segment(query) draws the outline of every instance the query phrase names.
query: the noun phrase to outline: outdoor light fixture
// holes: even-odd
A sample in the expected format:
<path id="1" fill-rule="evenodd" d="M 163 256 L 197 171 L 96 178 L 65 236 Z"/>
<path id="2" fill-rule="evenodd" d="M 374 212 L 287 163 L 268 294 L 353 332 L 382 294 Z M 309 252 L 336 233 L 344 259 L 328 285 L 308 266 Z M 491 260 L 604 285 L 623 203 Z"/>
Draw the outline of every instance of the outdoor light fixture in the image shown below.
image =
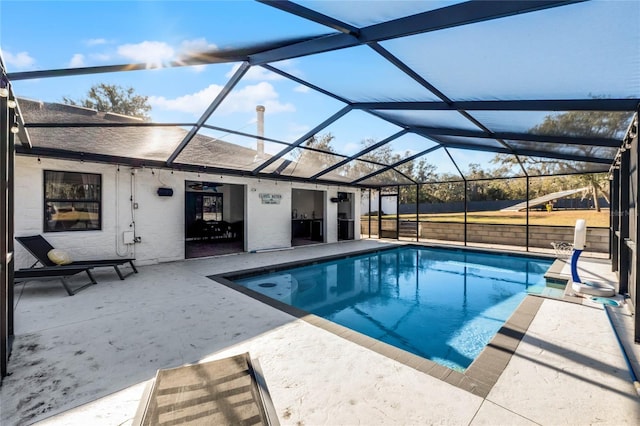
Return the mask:
<path id="1" fill-rule="evenodd" d="M 19 125 L 16 118 L 18 118 L 14 115 L 13 119 L 13 123 L 10 130 L 13 134 L 18 134 L 20 131 Z"/>
<path id="2" fill-rule="evenodd" d="M 157 195 L 163 197 L 169 197 L 173 196 L 173 189 L 168 187 L 159 187 L 157 190 Z"/>
<path id="3" fill-rule="evenodd" d="M 5 98 L 9 96 L 9 92 L 8 85 L 9 82 L 6 76 L 3 74 L 0 78 L 0 97 L 4 97 Z"/>
<path id="4" fill-rule="evenodd" d="M 17 104 L 15 100 L 12 99 L 7 101 L 7 105 L 8 107 L 13 109 L 16 108 Z"/>

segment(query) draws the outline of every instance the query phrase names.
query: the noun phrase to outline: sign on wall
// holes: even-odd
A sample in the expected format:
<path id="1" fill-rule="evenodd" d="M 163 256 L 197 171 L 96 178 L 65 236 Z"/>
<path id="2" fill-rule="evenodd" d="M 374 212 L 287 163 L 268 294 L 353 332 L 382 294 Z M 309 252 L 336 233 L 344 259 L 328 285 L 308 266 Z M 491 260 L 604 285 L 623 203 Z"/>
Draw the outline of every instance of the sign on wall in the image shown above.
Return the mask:
<path id="1" fill-rule="evenodd" d="M 259 195 L 261 199 L 262 204 L 280 204 L 282 196 L 281 194 L 276 194 L 260 193 Z"/>

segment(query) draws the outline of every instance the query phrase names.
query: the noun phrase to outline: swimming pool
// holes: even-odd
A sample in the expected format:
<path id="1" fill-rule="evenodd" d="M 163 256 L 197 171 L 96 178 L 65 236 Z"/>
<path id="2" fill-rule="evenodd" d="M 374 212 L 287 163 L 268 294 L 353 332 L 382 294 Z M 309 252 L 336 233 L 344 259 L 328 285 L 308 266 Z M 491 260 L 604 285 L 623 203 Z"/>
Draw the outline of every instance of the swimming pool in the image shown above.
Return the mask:
<path id="1" fill-rule="evenodd" d="M 311 313 L 455 370 L 462 371 L 468 367 L 497 332 L 528 293 L 542 293 L 545 288 L 544 274 L 551 264 L 551 260 L 521 256 L 412 246 L 398 248 L 329 261 L 236 279 L 235 283 L 279 301 Z"/>

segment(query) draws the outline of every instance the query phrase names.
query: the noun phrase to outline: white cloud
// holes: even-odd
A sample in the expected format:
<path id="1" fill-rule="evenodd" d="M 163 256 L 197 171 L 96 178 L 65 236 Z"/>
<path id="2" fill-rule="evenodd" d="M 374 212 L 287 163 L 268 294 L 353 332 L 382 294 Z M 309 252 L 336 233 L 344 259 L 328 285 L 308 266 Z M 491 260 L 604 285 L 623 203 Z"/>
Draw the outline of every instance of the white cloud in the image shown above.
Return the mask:
<path id="1" fill-rule="evenodd" d="M 207 42 L 206 38 L 197 38 L 199 39 L 186 40 L 181 43 L 177 57 L 173 59 L 179 61 L 186 60 L 193 56 L 197 57 L 199 53 L 205 53 L 214 51 L 218 48 L 215 44 Z M 199 65 L 190 66 L 189 69 L 197 73 L 203 72 L 206 68 L 205 64 Z"/>
<path id="2" fill-rule="evenodd" d="M 264 105 L 266 109 L 266 114 L 274 114 L 282 112 L 290 112 L 295 111 L 295 106 L 290 103 L 281 103 L 278 98 L 280 97 L 271 84 L 264 82 L 253 85 L 247 86 L 240 90 L 234 91 L 222 102 L 216 113 L 228 115 L 234 113 L 242 113 L 255 112 L 256 105 Z M 213 84 L 198 92 L 172 99 L 168 99 L 164 97 L 150 96 L 149 103 L 155 108 L 159 108 L 190 113 L 196 116 L 200 116 L 222 90 L 223 86 Z"/>
<path id="3" fill-rule="evenodd" d="M 255 85 L 249 85 L 238 91 L 232 92 L 229 97 L 221 106 L 221 112 L 227 113 L 238 112 L 254 112 L 256 105 L 261 105 L 265 106 L 265 114 L 273 114 L 283 112 L 291 112 L 295 111 L 295 106 L 290 103 L 281 103 L 278 99 L 279 95 L 271 84 L 266 82 L 261 82 Z"/>
<path id="4" fill-rule="evenodd" d="M 89 39 L 85 41 L 86 45 L 91 46 L 107 44 L 108 43 L 106 39 L 102 38 L 95 38 L 93 39 Z"/>
<path id="5" fill-rule="evenodd" d="M 263 68 L 258 66 L 252 66 L 247 72 L 243 78 L 244 81 L 269 81 L 282 80 L 285 78 L 278 74 L 274 73 Z M 241 64 L 235 64 L 231 69 L 225 76 L 228 78 L 231 78 L 239 68 Z"/>
<path id="6" fill-rule="evenodd" d="M 219 94 L 223 87 L 218 85 L 213 84 L 198 92 L 178 97 L 179 98 L 170 99 L 160 96 L 161 97 L 151 96 L 149 98 L 149 102 L 154 108 L 157 107 L 164 109 L 185 112 L 193 114 L 195 116 L 200 116 L 211 103 L 215 97 Z"/>
<path id="7" fill-rule="evenodd" d="M 69 63 L 69 67 L 73 68 L 77 68 L 84 67 L 85 65 L 84 55 L 82 54 L 74 54 Z"/>
<path id="8" fill-rule="evenodd" d="M 307 86 L 301 85 L 299 85 L 294 88 L 295 93 L 296 92 L 302 93 L 306 93 L 310 92 L 311 89 Z"/>
<path id="9" fill-rule="evenodd" d="M 27 52 L 20 52 L 16 54 L 12 54 L 11 52 L 7 51 L 2 51 L 7 64 L 14 67 L 18 69 L 22 69 L 30 67 L 36 63 L 35 59 L 30 56 Z"/>
<path id="10" fill-rule="evenodd" d="M 119 46 L 117 50 L 118 54 L 130 60 L 137 62 L 142 62 L 156 66 L 159 66 L 166 62 L 179 60 L 198 53 L 211 51 L 217 49 L 217 45 L 207 42 L 206 38 L 197 38 L 199 39 L 186 40 L 182 42 L 177 50 L 165 42 L 153 41 L 146 41 L 136 44 L 127 44 Z M 201 72 L 205 69 L 206 65 L 198 65 L 190 68 L 196 72 Z"/>
<path id="11" fill-rule="evenodd" d="M 216 44 L 208 43 L 205 38 L 197 38 L 199 39 L 187 40 L 182 42 L 180 47 L 180 51 L 184 53 L 189 53 L 206 52 L 211 51 L 217 49 Z"/>
<path id="12" fill-rule="evenodd" d="M 136 62 L 142 62 L 155 65 L 159 65 L 174 58 L 175 53 L 173 48 L 164 42 L 150 41 L 145 41 L 137 44 L 127 44 L 119 46 L 117 50 L 118 54 L 126 58 Z"/>

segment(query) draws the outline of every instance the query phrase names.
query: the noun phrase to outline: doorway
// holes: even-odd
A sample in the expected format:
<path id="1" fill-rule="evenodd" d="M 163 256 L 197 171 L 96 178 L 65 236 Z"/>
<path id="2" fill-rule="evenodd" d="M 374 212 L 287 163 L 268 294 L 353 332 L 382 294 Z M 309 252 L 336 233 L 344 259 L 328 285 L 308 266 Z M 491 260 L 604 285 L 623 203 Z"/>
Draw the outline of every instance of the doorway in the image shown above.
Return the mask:
<path id="1" fill-rule="evenodd" d="M 380 189 L 378 201 L 379 202 L 378 215 L 378 232 L 379 238 L 386 238 L 399 239 L 399 217 L 398 213 L 399 201 L 399 187 L 385 187 Z"/>
<path id="2" fill-rule="evenodd" d="M 244 195 L 245 187 L 241 185 L 226 184 L 202 181 L 185 181 L 185 258 L 195 258 L 235 253 L 245 251 L 244 240 Z"/>
<path id="3" fill-rule="evenodd" d="M 353 203 L 354 193 L 338 192 L 338 197 L 334 200 L 338 203 L 337 208 L 338 230 L 338 240 L 354 240 L 354 208 Z"/>
<path id="4" fill-rule="evenodd" d="M 324 229 L 325 195 L 325 191 L 320 191 L 297 189 L 292 189 L 292 209 L 291 216 L 292 220 L 291 231 L 292 240 L 291 245 L 296 246 L 321 243 L 326 241 Z"/>

